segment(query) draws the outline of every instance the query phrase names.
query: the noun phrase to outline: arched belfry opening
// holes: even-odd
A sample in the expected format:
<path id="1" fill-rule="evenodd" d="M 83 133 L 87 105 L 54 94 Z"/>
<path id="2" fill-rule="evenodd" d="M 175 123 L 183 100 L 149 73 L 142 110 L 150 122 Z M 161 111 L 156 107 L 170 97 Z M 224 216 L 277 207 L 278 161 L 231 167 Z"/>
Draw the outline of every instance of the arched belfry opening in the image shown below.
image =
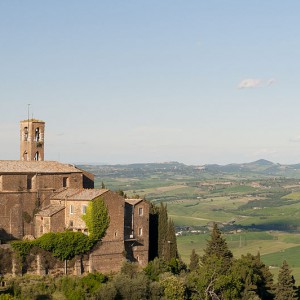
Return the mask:
<path id="1" fill-rule="evenodd" d="M 35 141 L 38 142 L 40 138 L 39 128 L 36 128 L 35 131 Z"/>
<path id="2" fill-rule="evenodd" d="M 28 127 L 24 127 L 23 134 L 23 141 L 27 141 L 28 139 Z"/>
<path id="3" fill-rule="evenodd" d="M 40 120 L 34 119 L 28 119 L 20 122 L 20 160 L 27 161 L 44 161 L 44 138 L 45 122 Z"/>
<path id="4" fill-rule="evenodd" d="M 28 159 L 28 152 L 26 151 L 24 151 L 22 159 L 23 161 L 27 161 Z"/>
<path id="5" fill-rule="evenodd" d="M 35 154 L 34 159 L 35 161 L 39 161 L 39 154 L 38 150 Z"/>

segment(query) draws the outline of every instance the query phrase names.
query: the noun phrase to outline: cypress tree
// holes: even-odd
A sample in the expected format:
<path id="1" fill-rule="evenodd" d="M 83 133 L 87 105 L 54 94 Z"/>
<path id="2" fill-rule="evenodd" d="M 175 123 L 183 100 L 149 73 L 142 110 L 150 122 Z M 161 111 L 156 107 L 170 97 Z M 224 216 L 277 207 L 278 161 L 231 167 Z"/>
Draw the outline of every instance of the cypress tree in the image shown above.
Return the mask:
<path id="1" fill-rule="evenodd" d="M 190 271 L 192 271 L 196 270 L 199 266 L 199 256 L 195 251 L 195 249 L 193 249 L 190 257 L 190 262 L 189 267 Z"/>
<path id="2" fill-rule="evenodd" d="M 168 224 L 167 239 L 166 244 L 167 244 L 165 248 L 167 248 L 166 255 L 165 259 L 169 261 L 170 260 L 173 258 L 178 258 L 177 243 L 175 231 L 175 227 L 173 221 L 170 219 L 168 219 Z"/>
<path id="3" fill-rule="evenodd" d="M 221 233 L 217 225 L 214 224 L 210 238 L 207 242 L 207 246 L 204 250 L 204 254 L 200 259 L 201 263 L 199 268 L 197 270 L 198 278 L 195 279 L 194 288 L 199 294 L 199 299 L 221 299 L 240 299 L 239 297 L 240 291 L 238 282 L 236 282 L 235 277 L 231 270 L 233 263 L 233 254 L 228 248 L 227 244 L 224 238 L 222 238 Z"/>
<path id="4" fill-rule="evenodd" d="M 211 257 L 213 256 L 216 258 L 221 260 L 222 269 L 222 273 L 226 273 L 232 264 L 233 256 L 232 252 L 228 249 L 228 246 L 226 241 L 221 235 L 221 233 L 216 223 L 214 223 L 213 229 L 211 235 L 210 240 L 207 241 L 207 246 L 204 250 L 204 254 L 201 259 L 203 265 L 204 265 L 209 262 Z"/>
<path id="5" fill-rule="evenodd" d="M 177 243 L 174 224 L 173 221 L 168 218 L 167 207 L 168 206 L 161 203 L 160 206 L 159 210 L 158 223 L 158 257 L 163 259 L 167 261 L 169 261 L 173 258 L 178 258 Z"/>
<path id="6" fill-rule="evenodd" d="M 277 285 L 276 283 L 275 288 L 275 300 L 294 300 L 298 299 L 296 292 L 295 281 L 292 275 L 287 262 L 285 261 L 284 261 L 279 272 Z"/>
<path id="7" fill-rule="evenodd" d="M 158 225 L 158 257 L 161 258 L 165 259 L 167 248 L 167 241 L 168 227 L 168 223 L 167 206 L 162 203 L 161 202 L 159 210 Z"/>

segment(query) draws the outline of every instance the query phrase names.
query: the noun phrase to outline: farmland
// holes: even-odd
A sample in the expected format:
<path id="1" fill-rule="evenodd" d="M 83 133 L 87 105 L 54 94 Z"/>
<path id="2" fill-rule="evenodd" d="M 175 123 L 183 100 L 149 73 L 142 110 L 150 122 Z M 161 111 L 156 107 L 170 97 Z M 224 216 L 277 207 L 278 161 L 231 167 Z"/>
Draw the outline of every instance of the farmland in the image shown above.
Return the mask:
<path id="1" fill-rule="evenodd" d="M 176 228 L 179 253 L 184 261 L 188 263 L 192 249 L 201 254 L 209 234 L 209 230 L 213 222 L 217 222 L 227 240 L 229 246 L 236 258 L 248 252 L 254 254 L 259 252 L 264 262 L 270 266 L 275 275 L 282 261 L 286 259 L 292 268 L 298 284 L 300 283 L 300 233 L 300 171 L 298 165 L 290 166 L 283 166 L 262 160 L 253 163 L 238 165 L 234 164 L 226 166 L 210 165 L 205 167 L 187 166 L 177 163 L 124 165 L 112 166 L 81 166 L 96 175 L 96 186 L 100 187 L 103 181 L 104 185 L 113 190 L 123 190 L 129 197 L 138 195 L 156 204 L 162 202 L 167 203 L 169 217 L 173 218 Z"/>

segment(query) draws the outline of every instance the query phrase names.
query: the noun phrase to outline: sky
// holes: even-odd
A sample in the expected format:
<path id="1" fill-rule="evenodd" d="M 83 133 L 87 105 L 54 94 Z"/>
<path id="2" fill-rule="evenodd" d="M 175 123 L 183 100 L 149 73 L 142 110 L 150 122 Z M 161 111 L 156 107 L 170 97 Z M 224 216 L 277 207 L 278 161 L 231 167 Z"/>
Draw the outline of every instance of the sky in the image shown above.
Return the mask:
<path id="1" fill-rule="evenodd" d="M 29 105 L 29 116 L 46 121 L 45 144 L 45 159 L 71 163 L 100 163 L 115 164 L 176 161 L 194 165 L 250 162 L 262 158 L 283 164 L 300 163 L 300 0 L 263 0 L 242 1 L 234 0 L 90 0 L 86 1 L 78 0 L 2 0 L 0 4 L 0 159 L 5 160 L 19 159 L 19 121 L 27 119 Z"/>

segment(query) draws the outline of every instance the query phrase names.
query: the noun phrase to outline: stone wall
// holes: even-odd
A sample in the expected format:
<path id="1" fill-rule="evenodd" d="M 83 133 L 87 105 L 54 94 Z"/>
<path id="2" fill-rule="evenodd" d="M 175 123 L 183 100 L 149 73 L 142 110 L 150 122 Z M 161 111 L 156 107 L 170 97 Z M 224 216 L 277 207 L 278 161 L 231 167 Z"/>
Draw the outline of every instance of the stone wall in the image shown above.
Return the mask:
<path id="1" fill-rule="evenodd" d="M 20 238 L 26 235 L 33 235 L 33 215 L 36 203 L 37 193 L 23 192 L 2 192 L 0 195 L 0 228 L 2 228 L 3 232 L 2 234 L 4 239 L 13 238 Z"/>
<path id="2" fill-rule="evenodd" d="M 134 205 L 134 230 L 137 241 L 136 245 L 133 246 L 133 256 L 137 262 L 138 261 L 140 265 L 147 266 L 149 253 L 148 254 L 149 244 L 149 204 L 144 200 Z"/>
<path id="3" fill-rule="evenodd" d="M 104 200 L 104 201 L 107 206 L 110 218 L 110 221 L 109 228 L 107 229 L 105 237 L 104 236 L 103 241 L 107 241 L 124 240 L 124 207 L 125 201 L 124 203 L 124 198 L 120 196 L 116 193 L 111 191 L 108 191 L 101 196 Z"/>
<path id="4" fill-rule="evenodd" d="M 66 204 L 65 211 L 65 219 L 63 222 L 66 228 L 83 231 L 86 229 L 86 225 L 82 218 L 82 216 L 84 212 L 84 206 L 86 210 L 89 203 L 89 201 L 83 201 L 68 199 L 65 204 Z M 54 203 L 58 201 L 52 200 L 51 199 L 51 203 Z"/>

